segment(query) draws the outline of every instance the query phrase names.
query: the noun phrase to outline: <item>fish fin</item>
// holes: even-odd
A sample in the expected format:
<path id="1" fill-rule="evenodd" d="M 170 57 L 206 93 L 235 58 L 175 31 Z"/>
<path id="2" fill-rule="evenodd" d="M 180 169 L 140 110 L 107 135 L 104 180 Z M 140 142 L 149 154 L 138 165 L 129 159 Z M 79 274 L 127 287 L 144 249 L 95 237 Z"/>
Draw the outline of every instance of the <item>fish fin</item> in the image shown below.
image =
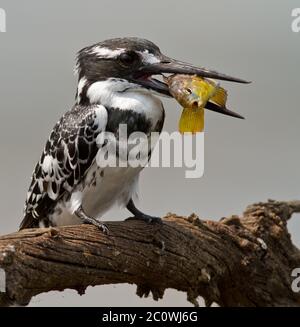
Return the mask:
<path id="1" fill-rule="evenodd" d="M 221 107 L 226 107 L 227 96 L 227 92 L 224 88 L 220 87 L 219 86 L 216 90 L 216 92 L 213 97 L 211 97 L 209 101 Z"/>
<path id="2" fill-rule="evenodd" d="M 179 123 L 179 129 L 180 133 L 182 133 L 189 132 L 195 134 L 193 133 L 202 132 L 204 129 L 204 108 L 200 107 L 201 108 L 184 108 L 181 115 Z"/>

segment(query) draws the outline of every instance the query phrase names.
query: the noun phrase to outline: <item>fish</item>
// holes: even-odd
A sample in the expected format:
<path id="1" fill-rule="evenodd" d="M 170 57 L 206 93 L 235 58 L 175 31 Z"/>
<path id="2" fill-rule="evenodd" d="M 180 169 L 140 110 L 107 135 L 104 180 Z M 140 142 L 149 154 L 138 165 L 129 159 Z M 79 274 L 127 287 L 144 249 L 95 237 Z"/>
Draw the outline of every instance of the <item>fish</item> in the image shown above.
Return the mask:
<path id="1" fill-rule="evenodd" d="M 204 110 L 208 102 L 225 110 L 226 109 L 227 91 L 213 80 L 193 75 L 174 74 L 169 76 L 164 76 L 164 82 L 168 85 L 170 94 L 172 95 L 183 108 L 183 110 L 179 122 L 179 131 L 182 133 L 190 132 L 194 134 L 195 133 L 204 131 Z"/>

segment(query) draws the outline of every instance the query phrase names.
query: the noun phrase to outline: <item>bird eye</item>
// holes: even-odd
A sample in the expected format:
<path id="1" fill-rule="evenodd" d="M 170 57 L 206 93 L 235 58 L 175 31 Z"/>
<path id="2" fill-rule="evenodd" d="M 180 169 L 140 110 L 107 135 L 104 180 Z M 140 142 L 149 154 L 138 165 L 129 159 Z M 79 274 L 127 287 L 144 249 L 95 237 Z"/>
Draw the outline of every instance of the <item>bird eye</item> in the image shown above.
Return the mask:
<path id="1" fill-rule="evenodd" d="M 119 60 L 122 65 L 129 66 L 135 63 L 138 59 L 138 55 L 133 51 L 126 51 L 128 52 L 124 52 L 119 56 Z"/>

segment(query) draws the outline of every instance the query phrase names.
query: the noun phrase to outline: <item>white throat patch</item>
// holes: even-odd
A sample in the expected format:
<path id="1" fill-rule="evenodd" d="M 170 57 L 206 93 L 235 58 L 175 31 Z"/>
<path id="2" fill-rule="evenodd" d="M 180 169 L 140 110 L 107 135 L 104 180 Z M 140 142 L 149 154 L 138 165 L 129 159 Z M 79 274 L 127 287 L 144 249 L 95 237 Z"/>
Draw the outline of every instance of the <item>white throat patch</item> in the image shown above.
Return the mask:
<path id="1" fill-rule="evenodd" d="M 99 103 L 105 105 L 110 105 L 118 95 L 118 93 L 122 93 L 129 89 L 136 89 L 141 88 L 138 84 L 131 83 L 124 79 L 110 78 L 104 81 L 99 81 L 94 83 L 88 88 L 87 92 L 87 96 L 89 99 L 91 104 Z"/>
<path id="2" fill-rule="evenodd" d="M 136 84 L 131 83 L 126 80 L 110 78 L 104 81 L 99 81 L 92 84 L 87 91 L 87 96 L 89 99 L 91 104 L 100 104 L 108 108 L 117 108 L 120 110 L 132 110 L 138 112 L 143 113 L 154 122 L 155 122 L 161 118 L 163 107 L 162 103 L 159 98 L 153 95 L 152 92 Z"/>

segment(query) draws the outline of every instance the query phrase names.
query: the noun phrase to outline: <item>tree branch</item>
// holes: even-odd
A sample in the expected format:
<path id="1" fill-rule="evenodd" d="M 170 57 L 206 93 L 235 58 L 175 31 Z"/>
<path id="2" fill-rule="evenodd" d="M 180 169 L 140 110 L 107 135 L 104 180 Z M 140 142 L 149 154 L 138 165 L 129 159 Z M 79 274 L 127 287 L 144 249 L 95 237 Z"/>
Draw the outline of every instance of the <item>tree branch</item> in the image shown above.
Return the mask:
<path id="1" fill-rule="evenodd" d="M 170 214 L 165 217 L 163 225 L 150 225 L 137 221 L 107 222 L 110 232 L 108 236 L 104 235 L 92 225 L 82 225 L 43 229 L 30 229 L 0 237 L 0 266 L 6 272 L 6 293 L 0 294 L 0 307 L 14 303 L 25 305 L 37 294 L 54 290 L 75 289 L 82 295 L 88 286 L 121 283 L 136 284 L 138 296 L 148 296 L 150 292 L 155 300 L 162 298 L 165 290 L 171 288 L 186 292 L 189 301 L 197 306 L 197 297 L 202 296 L 208 306 L 215 302 L 221 306 L 300 306 L 300 293 L 294 293 L 291 288 L 292 279 L 291 274 L 292 270 L 300 266 L 300 251 L 293 245 L 287 229 L 287 221 L 293 213 L 300 212 L 300 201 L 280 202 L 270 200 L 266 203 L 258 203 L 248 207 L 242 217 L 234 216 L 223 218 L 218 222 L 201 220 L 194 214 L 186 218 Z"/>

